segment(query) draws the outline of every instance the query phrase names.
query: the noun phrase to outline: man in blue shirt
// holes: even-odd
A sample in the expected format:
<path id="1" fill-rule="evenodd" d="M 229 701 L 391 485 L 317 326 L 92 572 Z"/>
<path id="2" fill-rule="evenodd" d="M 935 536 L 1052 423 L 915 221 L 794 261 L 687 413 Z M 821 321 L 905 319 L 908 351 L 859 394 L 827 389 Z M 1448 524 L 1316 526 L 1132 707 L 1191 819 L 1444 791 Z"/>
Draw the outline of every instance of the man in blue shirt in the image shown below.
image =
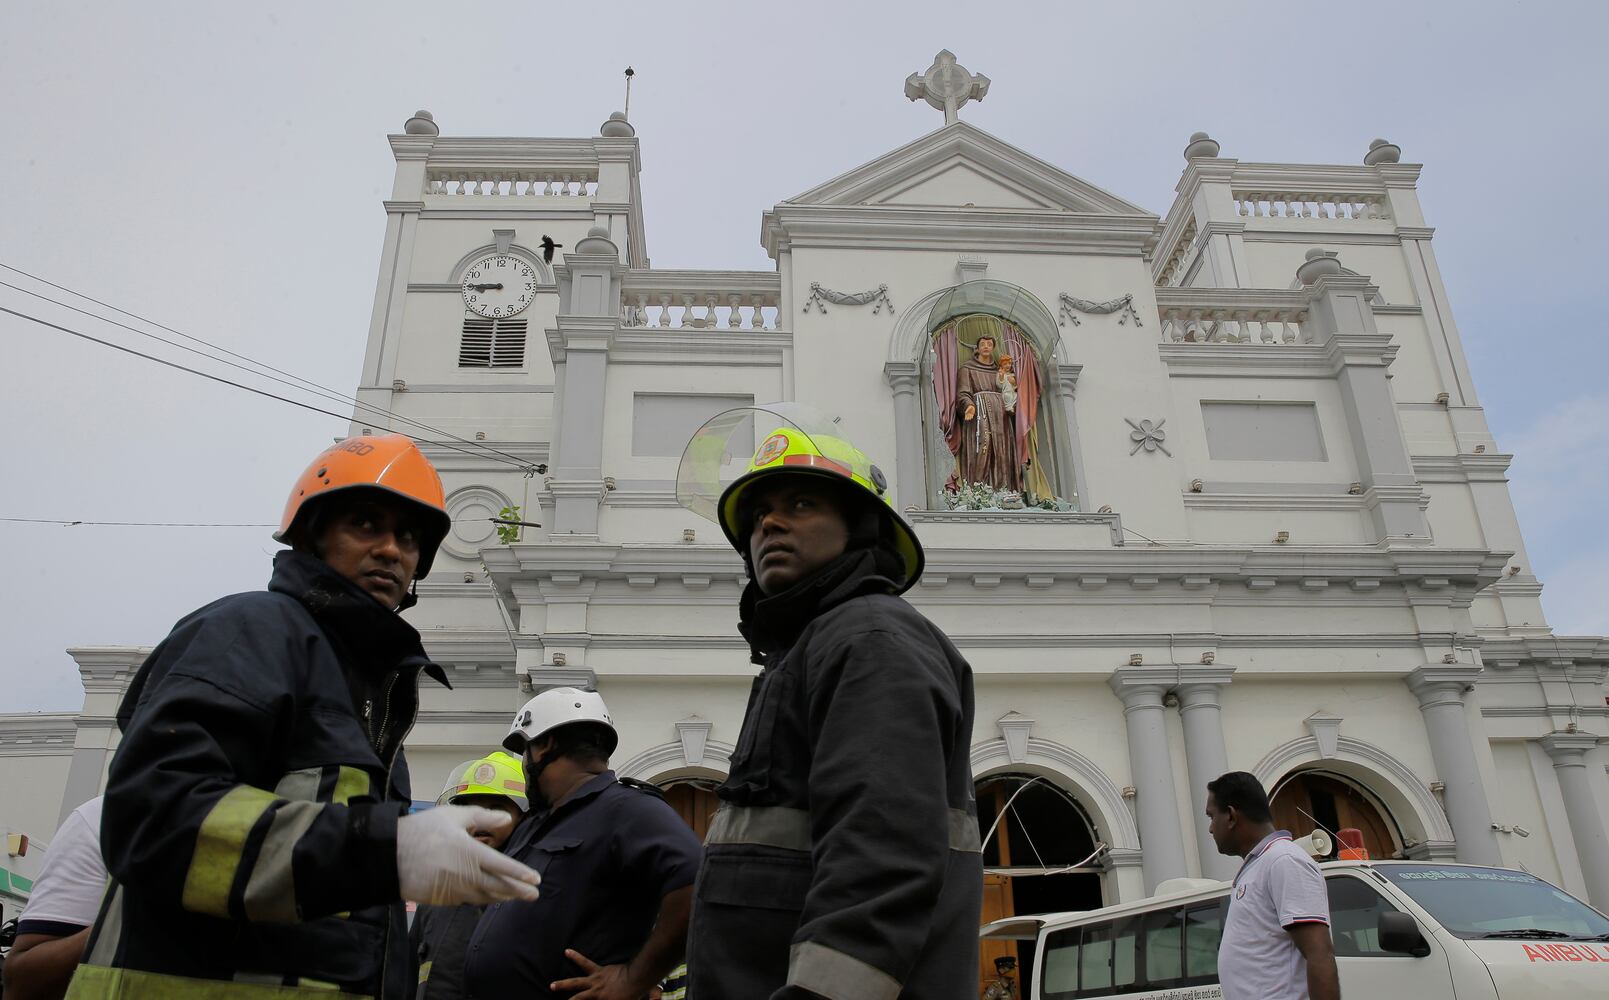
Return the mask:
<path id="1" fill-rule="evenodd" d="M 652 786 L 617 779 L 608 762 L 619 740 L 602 697 L 594 692 L 555 687 L 536 696 L 522 708 L 503 747 L 523 759 L 532 811 L 504 849 L 542 874 L 543 893 L 539 902 L 491 906 L 481 918 L 470 943 L 464 974 L 469 997 L 486 999 L 563 997 L 578 1000 L 641 1000 L 683 957 L 692 890 L 703 852 L 698 839 Z"/>

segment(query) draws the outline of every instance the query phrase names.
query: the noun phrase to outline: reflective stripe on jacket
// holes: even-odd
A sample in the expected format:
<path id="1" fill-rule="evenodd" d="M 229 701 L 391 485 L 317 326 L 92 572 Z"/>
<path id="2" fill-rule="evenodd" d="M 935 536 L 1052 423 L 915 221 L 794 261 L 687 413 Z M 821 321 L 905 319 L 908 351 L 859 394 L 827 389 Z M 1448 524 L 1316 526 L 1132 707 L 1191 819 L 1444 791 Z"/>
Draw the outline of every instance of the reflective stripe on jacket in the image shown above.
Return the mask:
<path id="1" fill-rule="evenodd" d="M 746 631 L 766 661 L 755 683 L 727 779 L 718 792 L 724 803 L 711 825 L 695 897 L 688 951 L 689 995 L 697 1000 L 824 998 L 831 1000 L 970 1000 L 976 996 L 982 865 L 970 767 L 973 697 L 971 669 L 942 632 L 897 596 L 852 552 L 822 574 L 819 596 L 771 614 L 780 624 L 769 637 Z M 749 595 L 745 624 L 764 619 L 769 609 Z"/>
<path id="2" fill-rule="evenodd" d="M 396 867 L 396 825 L 409 805 L 409 781 L 399 747 L 416 714 L 420 671 L 445 679 L 426 659 L 415 630 L 316 558 L 293 551 L 279 553 L 269 591 L 227 597 L 183 619 L 140 668 L 118 714 L 123 737 L 110 768 L 102 825 L 102 850 L 113 879 L 69 995 L 73 998 L 367 996 L 399 1000 L 412 994 L 412 964 Z"/>

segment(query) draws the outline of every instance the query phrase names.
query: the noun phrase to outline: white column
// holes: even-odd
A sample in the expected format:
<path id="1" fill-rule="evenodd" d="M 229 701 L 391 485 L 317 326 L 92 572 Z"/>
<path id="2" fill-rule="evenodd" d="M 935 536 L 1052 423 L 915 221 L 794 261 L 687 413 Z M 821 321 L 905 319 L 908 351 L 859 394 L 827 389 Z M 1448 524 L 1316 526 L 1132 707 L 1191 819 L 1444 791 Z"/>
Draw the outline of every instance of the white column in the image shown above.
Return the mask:
<path id="1" fill-rule="evenodd" d="M 1138 821 L 1146 889 L 1149 894 L 1164 880 L 1188 875 L 1178 813 L 1163 698 L 1177 676 L 1176 668 L 1139 668 L 1118 669 L 1111 677 L 1110 686 L 1124 704 L 1132 780 L 1137 793 Z"/>
<path id="2" fill-rule="evenodd" d="M 884 367 L 885 378 L 893 391 L 896 439 L 895 473 L 897 477 L 894 490 L 897 507 L 902 510 L 911 505 L 924 510 L 927 506 L 924 445 L 922 433 L 921 403 L 917 393 L 920 380 L 920 369 L 916 362 L 887 362 Z"/>
<path id="3" fill-rule="evenodd" d="M 1229 770 L 1222 726 L 1220 698 L 1224 687 L 1233 679 L 1234 667 L 1203 666 L 1181 669 L 1181 680 L 1174 690 L 1178 698 L 1184 738 L 1191 797 L 1195 812 L 1191 818 L 1203 877 L 1230 880 L 1238 870 L 1239 860 L 1220 854 L 1210 834 L 1205 816 L 1207 792 L 1206 784 Z"/>
<path id="4" fill-rule="evenodd" d="M 1418 699 L 1434 763 L 1444 788 L 1445 812 L 1455 835 L 1457 860 L 1464 863 L 1502 865 L 1502 859 L 1492 828 L 1488 798 L 1474 757 L 1463 694 L 1481 672 L 1479 667 L 1426 665 L 1412 671 L 1406 682 Z"/>
<path id="5" fill-rule="evenodd" d="M 1602 824 L 1594 790 L 1594 778 L 1601 787 L 1604 783 L 1602 772 L 1596 774 L 1585 754 L 1596 747 L 1599 738 L 1592 734 L 1555 732 L 1539 741 L 1552 760 L 1587 891 L 1588 901 L 1600 909 L 1609 909 L 1609 833 Z"/>

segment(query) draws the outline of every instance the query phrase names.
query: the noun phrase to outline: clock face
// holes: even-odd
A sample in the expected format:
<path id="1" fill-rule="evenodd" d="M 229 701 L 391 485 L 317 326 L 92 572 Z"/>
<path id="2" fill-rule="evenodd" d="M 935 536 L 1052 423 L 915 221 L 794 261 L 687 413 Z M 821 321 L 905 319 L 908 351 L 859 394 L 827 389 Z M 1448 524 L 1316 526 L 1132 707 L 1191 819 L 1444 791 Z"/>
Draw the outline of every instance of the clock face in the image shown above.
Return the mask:
<path id="1" fill-rule="evenodd" d="M 467 308 L 475 314 L 489 318 L 505 318 L 513 316 L 524 310 L 534 298 L 537 276 L 535 268 L 528 262 L 509 254 L 490 254 L 471 263 L 465 271 L 461 283 L 461 292 Z"/>

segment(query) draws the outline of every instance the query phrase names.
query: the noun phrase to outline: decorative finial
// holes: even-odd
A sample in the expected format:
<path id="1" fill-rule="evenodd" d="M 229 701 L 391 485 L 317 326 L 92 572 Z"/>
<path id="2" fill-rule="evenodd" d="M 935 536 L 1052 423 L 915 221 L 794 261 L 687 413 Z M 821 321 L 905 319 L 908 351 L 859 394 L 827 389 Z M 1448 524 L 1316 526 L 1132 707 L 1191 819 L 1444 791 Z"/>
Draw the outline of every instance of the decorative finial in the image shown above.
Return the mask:
<path id="1" fill-rule="evenodd" d="M 924 99 L 934 108 L 945 112 L 945 125 L 956 124 L 960 107 L 969 101 L 981 101 L 988 92 L 990 79 L 980 74 L 973 74 L 957 63 L 955 55 L 947 50 L 941 50 L 935 57 L 933 65 L 924 73 L 910 75 L 905 82 L 904 93 L 910 101 Z"/>
<path id="2" fill-rule="evenodd" d="M 1199 158 L 1216 158 L 1220 151 L 1220 144 L 1203 131 L 1199 131 L 1192 134 L 1183 155 L 1188 160 Z"/>
<path id="3" fill-rule="evenodd" d="M 438 136 L 441 131 L 434 121 L 432 114 L 426 110 L 419 110 L 405 123 L 404 133 L 410 135 Z"/>
<path id="4" fill-rule="evenodd" d="M 1337 275 L 1343 271 L 1335 252 L 1315 247 L 1306 251 L 1304 263 L 1297 268 L 1297 279 L 1304 285 L 1312 285 L 1322 277 Z"/>
<path id="5" fill-rule="evenodd" d="M 1400 147 L 1382 138 L 1376 138 L 1371 142 L 1368 150 L 1363 159 L 1363 164 L 1372 166 L 1383 163 L 1396 163 L 1400 161 L 1401 153 Z"/>
<path id="6" fill-rule="evenodd" d="M 635 135 L 635 129 L 627 120 L 624 112 L 618 111 L 610 114 L 609 119 L 600 127 L 600 135 L 604 137 L 630 137 Z"/>

